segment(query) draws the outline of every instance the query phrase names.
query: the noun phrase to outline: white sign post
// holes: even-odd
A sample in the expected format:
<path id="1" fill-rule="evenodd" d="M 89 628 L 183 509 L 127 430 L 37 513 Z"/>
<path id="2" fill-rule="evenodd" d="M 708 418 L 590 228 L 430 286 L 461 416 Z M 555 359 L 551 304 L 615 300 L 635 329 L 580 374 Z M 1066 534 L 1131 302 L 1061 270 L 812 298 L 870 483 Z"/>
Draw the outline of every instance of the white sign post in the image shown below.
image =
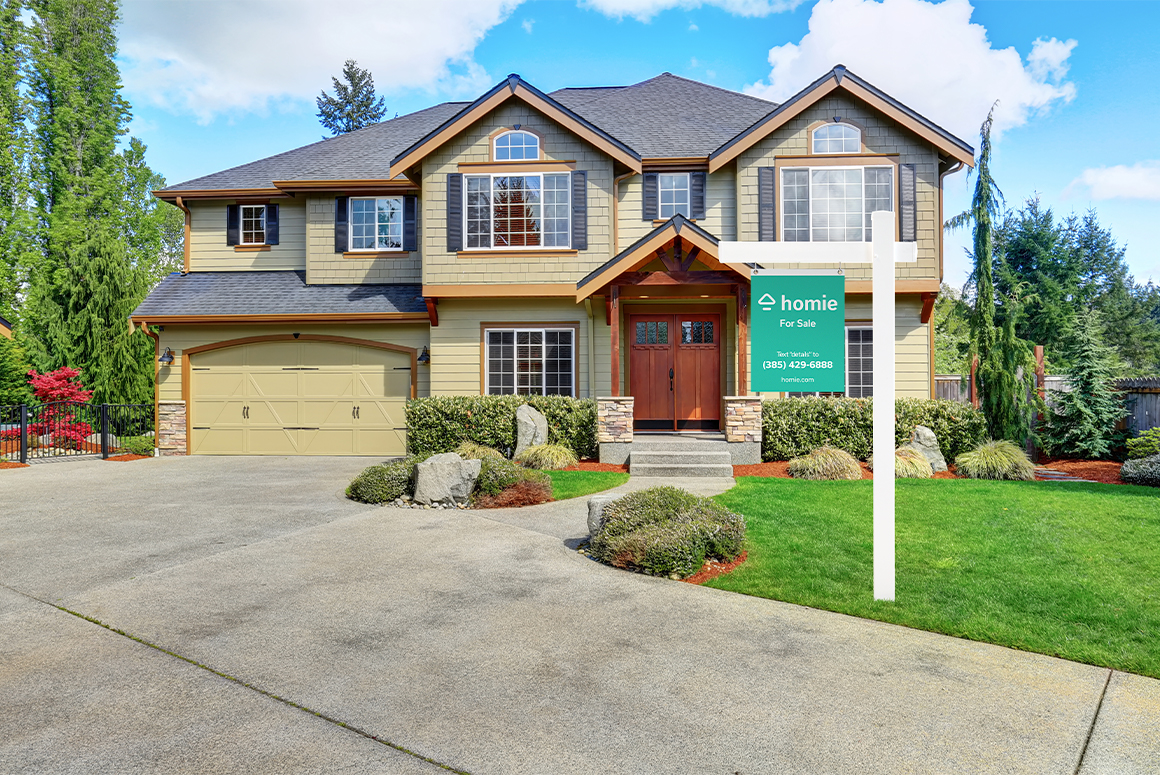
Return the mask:
<path id="1" fill-rule="evenodd" d="M 721 261 L 746 274 L 752 264 L 790 263 L 805 264 L 872 264 L 873 385 L 874 389 L 873 426 L 873 450 L 875 470 L 873 485 L 873 591 L 875 600 L 895 600 L 895 327 L 895 263 L 917 261 L 916 243 L 894 242 L 895 213 L 880 210 L 871 214 L 872 243 L 740 242 L 722 241 L 719 245 Z"/>

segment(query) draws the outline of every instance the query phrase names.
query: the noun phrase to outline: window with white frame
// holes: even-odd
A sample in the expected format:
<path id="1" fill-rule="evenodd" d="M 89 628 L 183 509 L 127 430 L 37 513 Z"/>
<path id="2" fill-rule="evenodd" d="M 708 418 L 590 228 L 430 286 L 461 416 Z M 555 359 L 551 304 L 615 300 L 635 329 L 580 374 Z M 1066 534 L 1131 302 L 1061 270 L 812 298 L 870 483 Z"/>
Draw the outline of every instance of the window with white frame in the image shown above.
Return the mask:
<path id="1" fill-rule="evenodd" d="M 350 251 L 402 250 L 403 245 L 403 197 L 369 198 L 353 198 L 349 199 L 350 215 Z"/>
<path id="2" fill-rule="evenodd" d="M 861 133 L 859 129 L 848 124 L 836 123 L 819 126 L 813 133 L 812 150 L 816 154 L 859 153 L 861 149 Z"/>
<path id="3" fill-rule="evenodd" d="M 522 160 L 534 160 L 540 158 L 539 138 L 530 132 L 522 131 L 509 131 L 496 137 L 494 143 L 494 153 L 493 157 L 495 161 Z"/>
<path id="4" fill-rule="evenodd" d="M 782 167 L 782 237 L 784 241 L 853 242 L 872 241 L 871 213 L 878 210 L 894 211 L 894 167 L 830 167 Z"/>
<path id="5" fill-rule="evenodd" d="M 240 209 L 241 227 L 241 244 L 265 244 L 266 210 L 266 205 L 242 205 Z"/>
<path id="6" fill-rule="evenodd" d="M 548 247 L 567 248 L 570 243 L 571 214 L 570 201 L 571 174 L 540 174 L 516 175 L 497 174 L 464 176 L 466 192 L 465 224 L 466 248 L 471 249 Z"/>
<path id="7" fill-rule="evenodd" d="M 690 201 L 690 175 L 686 173 L 664 174 L 658 174 L 659 214 L 660 219 L 667 219 L 679 213 L 688 218 L 691 212 Z"/>
<path id="8" fill-rule="evenodd" d="M 807 397 L 811 396 L 832 397 L 868 398 L 873 396 L 873 350 L 872 327 L 846 327 L 846 390 L 842 392 L 788 392 L 789 397 Z"/>
<path id="9" fill-rule="evenodd" d="M 486 393 L 493 395 L 510 394 L 575 396 L 574 376 L 575 360 L 574 330 L 545 328 L 489 329 L 484 332 L 485 347 Z"/>

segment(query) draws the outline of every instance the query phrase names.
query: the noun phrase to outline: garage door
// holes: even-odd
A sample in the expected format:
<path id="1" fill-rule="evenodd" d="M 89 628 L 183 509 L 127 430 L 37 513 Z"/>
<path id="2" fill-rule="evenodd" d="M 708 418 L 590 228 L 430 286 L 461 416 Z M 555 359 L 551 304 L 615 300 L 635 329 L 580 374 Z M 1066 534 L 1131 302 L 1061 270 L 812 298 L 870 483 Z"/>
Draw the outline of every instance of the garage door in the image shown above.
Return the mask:
<path id="1" fill-rule="evenodd" d="M 307 455 L 403 455 L 406 450 L 404 405 L 411 392 L 411 354 L 352 344 L 320 341 L 278 341 L 242 345 L 190 355 L 190 412 L 191 452 L 198 454 Z"/>

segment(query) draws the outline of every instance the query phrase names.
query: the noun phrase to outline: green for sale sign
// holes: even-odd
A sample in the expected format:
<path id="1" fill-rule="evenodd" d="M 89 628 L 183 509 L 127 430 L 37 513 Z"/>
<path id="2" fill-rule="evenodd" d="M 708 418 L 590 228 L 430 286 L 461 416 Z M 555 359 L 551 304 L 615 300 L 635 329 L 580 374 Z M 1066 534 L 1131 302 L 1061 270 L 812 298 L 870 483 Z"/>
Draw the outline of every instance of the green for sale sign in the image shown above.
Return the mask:
<path id="1" fill-rule="evenodd" d="M 753 390 L 762 392 L 799 391 L 845 391 L 845 312 L 844 307 L 845 279 L 842 274 L 773 274 L 755 270 L 751 279 L 751 352 L 750 371 Z"/>

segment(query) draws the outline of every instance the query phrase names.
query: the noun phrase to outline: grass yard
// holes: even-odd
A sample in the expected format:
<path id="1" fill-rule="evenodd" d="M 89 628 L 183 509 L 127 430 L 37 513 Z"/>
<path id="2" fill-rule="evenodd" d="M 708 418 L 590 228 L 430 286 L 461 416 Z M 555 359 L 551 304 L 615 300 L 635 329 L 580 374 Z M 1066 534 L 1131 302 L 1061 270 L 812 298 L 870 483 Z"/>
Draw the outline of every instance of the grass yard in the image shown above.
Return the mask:
<path id="1" fill-rule="evenodd" d="M 629 477 L 628 473 L 583 471 L 570 470 L 572 471 L 545 471 L 550 475 L 552 482 L 552 497 L 556 500 L 563 500 L 603 491 L 620 485 L 628 481 Z"/>
<path id="2" fill-rule="evenodd" d="M 734 572 L 706 583 L 710 586 L 1026 650 L 1160 678 L 1160 489 L 1100 484 L 919 480 L 898 481 L 896 528 L 896 602 L 875 602 L 872 597 L 872 482 L 824 482 L 740 477 L 735 488 L 717 497 L 724 505 L 747 516 L 749 560 Z"/>

